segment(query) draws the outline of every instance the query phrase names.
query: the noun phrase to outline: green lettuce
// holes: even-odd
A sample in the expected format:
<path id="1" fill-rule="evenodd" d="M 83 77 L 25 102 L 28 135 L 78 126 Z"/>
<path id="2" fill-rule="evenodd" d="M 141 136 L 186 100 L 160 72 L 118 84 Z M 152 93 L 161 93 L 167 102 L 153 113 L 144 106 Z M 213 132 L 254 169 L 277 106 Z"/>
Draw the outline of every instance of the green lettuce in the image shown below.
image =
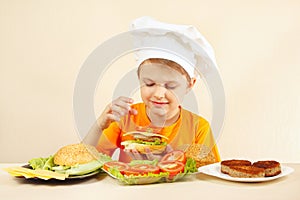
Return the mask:
<path id="1" fill-rule="evenodd" d="M 195 160 L 191 158 L 187 158 L 187 160 L 185 164 L 184 171 L 180 173 L 179 173 L 173 177 L 168 177 L 166 178 L 166 182 L 173 182 L 178 180 L 182 178 L 186 175 L 191 174 L 197 172 L 198 172 L 198 168 L 196 166 L 196 162 Z"/>
<path id="2" fill-rule="evenodd" d="M 193 158 L 188 158 L 186 162 L 185 167 L 183 172 L 179 173 L 173 177 L 169 177 L 169 173 L 167 172 L 161 172 L 158 174 L 149 173 L 145 175 L 141 175 L 137 176 L 135 175 L 131 175 L 127 176 L 122 174 L 117 168 L 110 168 L 109 171 L 110 174 L 121 182 L 125 184 L 131 185 L 142 184 L 146 184 L 162 182 L 173 182 L 178 180 L 184 177 L 185 175 L 193 173 L 198 171 L 195 160 L 191 159 Z M 148 164 L 157 165 L 158 161 L 159 160 L 152 160 L 154 161 L 146 160 L 134 160 L 129 163 L 129 165 L 142 164 Z"/>
<path id="3" fill-rule="evenodd" d="M 139 164 L 144 164 L 157 165 L 158 164 L 158 160 L 156 159 L 152 160 L 133 160 L 128 164 L 131 166 Z"/>
<path id="4" fill-rule="evenodd" d="M 159 139 L 151 142 L 150 141 L 146 141 L 139 139 L 135 139 L 137 140 L 128 140 L 125 142 L 130 143 L 135 143 L 147 145 L 165 145 L 166 147 L 167 143 L 165 142 L 163 142 L 160 140 Z"/>
<path id="5" fill-rule="evenodd" d="M 111 168 L 110 167 L 109 172 L 113 177 L 117 179 L 121 182 L 125 184 L 131 185 L 144 184 L 148 184 L 155 183 L 163 181 L 163 179 L 169 176 L 169 173 L 165 172 L 161 172 L 158 174 L 149 173 L 145 175 L 141 175 L 135 176 L 137 175 L 131 175 L 127 176 L 122 174 L 117 168 Z"/>
<path id="6" fill-rule="evenodd" d="M 196 161 L 195 160 L 191 158 L 187 158 L 186 164 L 185 165 L 184 172 L 185 174 L 189 173 L 193 173 L 198 172 L 198 169 L 196 165 Z"/>
<path id="7" fill-rule="evenodd" d="M 41 158 L 34 158 L 28 161 L 29 165 L 33 168 L 31 169 L 37 169 L 52 170 L 52 166 L 53 167 L 55 166 L 54 162 L 54 158 L 51 154 L 51 156 L 45 158 L 39 157 Z"/>
<path id="8" fill-rule="evenodd" d="M 53 170 L 59 173 L 68 174 L 72 176 L 82 175 L 86 174 L 99 170 L 103 166 L 105 162 L 112 161 L 111 157 L 108 156 L 104 154 L 100 154 L 98 159 L 84 164 L 78 164 L 74 166 L 58 166 L 52 167 Z"/>
<path id="9" fill-rule="evenodd" d="M 87 174 L 100 169 L 103 165 L 104 163 L 112 160 L 111 157 L 100 153 L 98 159 L 85 164 L 78 164 L 74 166 L 63 166 L 54 164 L 54 156 L 50 156 L 45 158 L 34 158 L 29 161 L 28 161 L 30 166 L 34 169 L 41 169 L 53 171 L 64 174 L 67 174 L 75 176 L 76 175 L 82 175 Z"/>

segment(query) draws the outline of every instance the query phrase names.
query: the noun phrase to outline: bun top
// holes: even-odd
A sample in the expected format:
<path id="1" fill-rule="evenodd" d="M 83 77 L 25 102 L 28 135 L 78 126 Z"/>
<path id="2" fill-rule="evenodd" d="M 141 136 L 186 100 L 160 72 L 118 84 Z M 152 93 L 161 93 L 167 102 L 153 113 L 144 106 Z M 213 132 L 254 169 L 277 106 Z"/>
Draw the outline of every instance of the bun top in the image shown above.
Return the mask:
<path id="1" fill-rule="evenodd" d="M 95 147 L 87 144 L 79 143 L 77 144 L 71 144 L 63 147 L 58 150 L 54 156 L 54 163 L 58 165 L 71 166 L 73 166 L 77 164 L 84 164 L 92 161 L 97 159 L 98 158 L 100 154 L 99 153 Z"/>

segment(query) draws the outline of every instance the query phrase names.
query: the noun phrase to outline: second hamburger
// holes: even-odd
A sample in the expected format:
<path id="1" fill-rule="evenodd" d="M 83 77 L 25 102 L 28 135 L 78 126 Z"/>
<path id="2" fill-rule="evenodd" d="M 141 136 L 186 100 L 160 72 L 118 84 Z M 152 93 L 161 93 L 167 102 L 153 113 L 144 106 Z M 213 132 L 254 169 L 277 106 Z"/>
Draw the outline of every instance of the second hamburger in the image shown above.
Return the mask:
<path id="1" fill-rule="evenodd" d="M 167 137 L 160 134 L 150 132 L 146 132 L 132 131 L 133 132 L 128 132 L 123 135 L 124 137 L 129 135 L 129 139 L 120 143 L 122 144 L 126 150 L 137 150 L 139 153 L 144 154 L 148 153 L 146 149 L 150 150 L 151 153 L 156 154 L 160 154 L 164 152 L 166 148 L 168 139 Z"/>

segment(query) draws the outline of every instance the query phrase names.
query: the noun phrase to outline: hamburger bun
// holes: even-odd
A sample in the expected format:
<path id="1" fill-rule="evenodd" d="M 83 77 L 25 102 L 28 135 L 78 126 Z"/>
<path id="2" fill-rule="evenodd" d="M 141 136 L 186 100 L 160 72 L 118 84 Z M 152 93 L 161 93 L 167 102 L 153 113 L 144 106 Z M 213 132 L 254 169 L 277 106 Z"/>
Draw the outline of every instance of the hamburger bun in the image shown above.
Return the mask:
<path id="1" fill-rule="evenodd" d="M 84 164 L 98 159 L 100 154 L 99 153 L 95 147 L 87 144 L 79 143 L 77 144 L 72 144 L 65 146 L 61 148 L 55 153 L 54 158 L 54 163 L 57 165 L 69 166 L 73 166 L 77 164 Z"/>
<path id="2" fill-rule="evenodd" d="M 145 154 L 150 153 L 146 150 L 150 150 L 151 153 L 156 154 L 160 154 L 164 152 L 166 148 L 166 145 L 150 145 L 135 143 L 131 143 L 127 145 L 123 145 L 125 146 L 125 149 L 130 150 L 136 150 L 140 153 L 143 154 Z"/>
<path id="3" fill-rule="evenodd" d="M 199 144 L 192 144 L 190 145 L 186 145 L 186 146 L 184 151 L 187 158 L 191 158 L 196 161 L 196 166 L 197 168 L 217 162 L 217 160 L 214 155 L 210 148 L 205 145 Z"/>

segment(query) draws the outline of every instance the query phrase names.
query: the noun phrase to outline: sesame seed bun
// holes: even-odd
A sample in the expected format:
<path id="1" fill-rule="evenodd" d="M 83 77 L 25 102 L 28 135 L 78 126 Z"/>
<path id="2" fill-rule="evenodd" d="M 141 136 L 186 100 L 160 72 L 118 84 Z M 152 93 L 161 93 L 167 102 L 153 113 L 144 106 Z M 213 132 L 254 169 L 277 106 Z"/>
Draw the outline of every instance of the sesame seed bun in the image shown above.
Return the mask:
<path id="1" fill-rule="evenodd" d="M 99 153 L 95 147 L 93 146 L 81 143 L 77 143 L 79 144 L 72 144 L 65 146 L 61 148 L 55 153 L 54 158 L 54 163 L 58 165 L 69 166 L 73 166 L 77 164 L 84 164 L 92 161 L 97 159 L 99 157 Z"/>

